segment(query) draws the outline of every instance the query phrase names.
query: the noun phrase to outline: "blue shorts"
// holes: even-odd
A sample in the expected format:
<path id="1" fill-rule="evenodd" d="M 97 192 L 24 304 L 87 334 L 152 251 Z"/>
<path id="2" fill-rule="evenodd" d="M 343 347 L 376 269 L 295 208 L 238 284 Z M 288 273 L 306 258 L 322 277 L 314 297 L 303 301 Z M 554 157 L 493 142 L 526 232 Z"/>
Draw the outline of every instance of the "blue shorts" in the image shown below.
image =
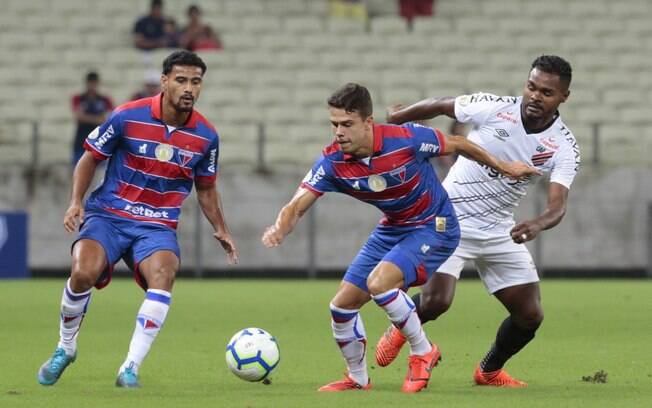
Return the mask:
<path id="1" fill-rule="evenodd" d="M 404 289 L 424 284 L 428 279 L 452 254 L 459 243 L 460 237 L 459 228 L 456 221 L 452 227 L 444 233 L 435 231 L 435 227 L 431 224 L 416 227 L 400 228 L 381 225 L 376 227 L 347 270 L 343 279 L 368 292 L 367 279 L 379 262 L 384 261 L 393 263 L 402 271 L 404 278 Z"/>
<path id="2" fill-rule="evenodd" d="M 138 264 L 155 252 L 161 250 L 168 250 L 174 252 L 179 259 L 180 252 L 175 231 L 169 228 L 150 223 L 129 220 L 114 216 L 107 216 L 87 213 L 77 238 L 72 246 L 81 239 L 88 239 L 96 241 L 103 247 L 108 263 L 108 267 L 101 275 L 95 285 L 96 288 L 101 289 L 109 284 L 114 266 L 122 258 L 133 272 L 135 280 L 143 289 L 147 289 L 146 281 L 138 269 Z"/>

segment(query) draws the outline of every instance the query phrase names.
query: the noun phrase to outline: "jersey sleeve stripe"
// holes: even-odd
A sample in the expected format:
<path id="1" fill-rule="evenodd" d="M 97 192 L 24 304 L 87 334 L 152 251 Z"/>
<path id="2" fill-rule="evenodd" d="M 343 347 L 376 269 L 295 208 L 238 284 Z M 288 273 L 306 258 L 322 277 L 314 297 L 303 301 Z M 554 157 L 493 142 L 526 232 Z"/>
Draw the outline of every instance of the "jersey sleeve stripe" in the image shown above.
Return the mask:
<path id="1" fill-rule="evenodd" d="M 200 175 L 195 176 L 194 180 L 196 184 L 204 186 L 210 186 L 215 184 L 217 179 L 217 173 L 216 175 L 210 176 L 198 176 Z"/>
<path id="2" fill-rule="evenodd" d="M 445 148 L 445 137 L 443 133 L 438 129 L 434 129 L 436 135 L 439 143 L 440 148 L 439 149 L 439 155 L 444 154 L 442 153 L 446 151 Z"/>
<path id="3" fill-rule="evenodd" d="M 100 160 L 105 160 L 112 156 L 110 156 L 104 153 L 91 144 L 90 144 L 87 139 L 84 143 L 84 146 L 85 150 L 89 151 L 93 155 L 95 159 Z"/>
<path id="4" fill-rule="evenodd" d="M 312 186 L 305 182 L 304 182 L 302 183 L 301 183 L 300 187 L 310 191 L 319 197 L 323 195 L 325 193 L 323 192 L 318 190 Z"/>

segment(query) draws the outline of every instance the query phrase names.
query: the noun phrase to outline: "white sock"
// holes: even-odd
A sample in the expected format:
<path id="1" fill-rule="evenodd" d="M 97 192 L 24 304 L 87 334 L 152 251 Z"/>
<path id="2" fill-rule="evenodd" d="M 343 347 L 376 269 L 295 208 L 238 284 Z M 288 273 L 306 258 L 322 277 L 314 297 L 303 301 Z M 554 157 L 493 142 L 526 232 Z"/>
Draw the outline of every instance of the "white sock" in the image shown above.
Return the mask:
<path id="1" fill-rule="evenodd" d="M 172 294 L 164 290 L 148 289 L 146 293 L 146 297 L 139 310 L 135 328 L 130 345 L 128 354 L 126 359 L 120 368 L 119 373 L 130 365 L 136 374 L 139 368 L 150 349 L 153 342 L 160 330 L 166 318 L 168 312 Z"/>
<path id="2" fill-rule="evenodd" d="M 68 279 L 64 288 L 61 301 L 60 328 L 60 339 L 57 347 L 63 348 L 68 356 L 74 356 L 77 346 L 77 339 L 78 333 L 89 303 L 92 289 L 81 293 L 74 293 L 70 287 L 70 279 Z"/>
<path id="3" fill-rule="evenodd" d="M 366 335 L 362 319 L 357 310 L 344 309 L 336 307 L 331 302 L 330 307 L 332 318 L 332 329 L 334 337 L 346 362 L 348 370 L 349 376 L 359 384 L 364 386 L 368 384 L 369 380 L 366 363 Z"/>
<path id="4" fill-rule="evenodd" d="M 392 289 L 392 290 L 373 296 L 374 301 L 385 310 L 390 320 L 401 332 L 408 340 L 411 349 L 410 355 L 422 355 L 431 351 L 432 347 L 423 330 L 413 302 L 405 292 L 399 289 Z"/>

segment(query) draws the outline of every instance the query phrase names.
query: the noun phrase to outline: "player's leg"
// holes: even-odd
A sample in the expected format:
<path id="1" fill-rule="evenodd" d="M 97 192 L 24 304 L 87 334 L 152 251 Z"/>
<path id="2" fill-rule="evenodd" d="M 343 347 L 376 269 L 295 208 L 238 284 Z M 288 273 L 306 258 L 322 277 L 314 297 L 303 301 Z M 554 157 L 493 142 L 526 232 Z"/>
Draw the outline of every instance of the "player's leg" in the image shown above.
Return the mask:
<path id="1" fill-rule="evenodd" d="M 452 255 L 440 266 L 432 265 L 438 271 L 433 274 L 421 288 L 421 292 L 413 295 L 412 300 L 416 306 L 417 314 L 422 324 L 435 319 L 448 310 L 453 300 L 457 282 L 466 261 L 474 258 L 477 251 L 477 245 L 471 241 L 462 239 Z M 376 346 L 376 360 L 380 367 L 388 366 L 395 360 L 406 341 L 406 337 L 392 324 L 380 338 Z"/>
<path id="2" fill-rule="evenodd" d="M 61 307 L 59 327 L 60 331 L 60 338 L 54 353 L 39 369 L 38 380 L 42 385 L 50 385 L 55 384 L 67 366 L 75 360 L 77 352 L 77 337 L 91 297 L 92 286 L 102 287 L 109 283 L 111 266 L 119 256 L 119 247 L 109 221 L 96 217 L 88 217 L 82 226 L 79 236 L 72 248 L 72 257 L 71 274 L 64 287 L 61 300 Z"/>
<path id="3" fill-rule="evenodd" d="M 343 280 L 336 294 L 330 302 L 331 324 L 333 335 L 347 366 L 347 373 L 344 379 L 330 383 L 319 388 L 319 391 L 330 391 L 363 390 L 371 388 L 366 362 L 366 348 L 367 342 L 365 328 L 359 311 L 362 306 L 370 300 L 370 296 L 366 291 L 347 280 Z"/>
<path id="4" fill-rule="evenodd" d="M 497 332 L 495 340 L 490 349 L 477 367 L 474 377 L 477 384 L 513 387 L 527 386 L 524 382 L 513 379 L 503 369 L 505 362 L 524 347 L 534 338 L 535 334 L 543 319 L 543 312 L 540 300 L 540 292 L 537 273 L 530 255 L 523 244 L 515 244 L 510 240 L 494 245 L 488 245 L 486 256 L 478 262 L 480 274 L 487 288 L 503 304 L 510 314 L 501 324 Z"/>
<path id="5" fill-rule="evenodd" d="M 171 250 L 157 250 L 137 263 L 135 273 L 140 274 L 146 283 L 147 288 L 144 300 L 138 312 L 135 327 L 130 344 L 127 356 L 119 370 L 116 385 L 128 388 L 139 387 L 138 376 L 139 369 L 143 362 L 166 319 L 171 301 L 171 292 L 175 277 L 179 267 L 178 248 Z M 154 234 L 149 238 L 152 242 L 156 239 Z"/>
<path id="6" fill-rule="evenodd" d="M 367 281 L 369 291 L 377 305 L 384 309 L 389 319 L 407 340 L 410 345 L 410 352 L 408 372 L 402 390 L 406 392 L 417 392 L 426 387 L 430 376 L 430 372 L 440 359 L 441 354 L 436 346 L 427 339 L 416 311 L 416 306 L 403 289 L 412 286 L 424 283 L 435 270 L 451 255 L 459 237 L 459 233 L 451 234 L 450 246 L 446 246 L 449 237 L 429 229 L 424 229 L 411 232 L 402 238 L 383 259 L 374 270 Z"/>

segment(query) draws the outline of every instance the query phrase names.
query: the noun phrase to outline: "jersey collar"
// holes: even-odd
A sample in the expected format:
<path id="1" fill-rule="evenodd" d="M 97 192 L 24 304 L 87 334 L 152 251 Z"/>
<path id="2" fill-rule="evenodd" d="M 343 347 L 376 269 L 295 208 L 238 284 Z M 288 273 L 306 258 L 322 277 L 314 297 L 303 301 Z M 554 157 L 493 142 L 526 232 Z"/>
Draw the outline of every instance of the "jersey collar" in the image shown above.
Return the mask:
<path id="1" fill-rule="evenodd" d="M 163 93 L 162 92 L 151 98 L 151 114 L 152 118 L 162 121 L 162 114 L 161 109 L 162 99 Z M 185 124 L 180 127 L 187 128 L 197 128 L 197 116 L 194 109 L 193 109 L 188 119 Z"/>
<path id="2" fill-rule="evenodd" d="M 373 156 L 382 151 L 383 143 L 383 131 L 381 125 L 373 124 L 373 150 L 371 156 Z M 359 159 L 350 154 L 343 154 L 343 159 L 348 161 L 349 160 L 355 160 Z"/>

